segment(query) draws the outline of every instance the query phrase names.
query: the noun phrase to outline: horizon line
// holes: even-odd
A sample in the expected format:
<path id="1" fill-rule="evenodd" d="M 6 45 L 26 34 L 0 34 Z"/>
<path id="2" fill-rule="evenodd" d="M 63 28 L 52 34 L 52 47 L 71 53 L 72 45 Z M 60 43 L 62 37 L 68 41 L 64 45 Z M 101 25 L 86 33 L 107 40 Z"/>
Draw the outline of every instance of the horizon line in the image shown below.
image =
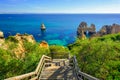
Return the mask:
<path id="1" fill-rule="evenodd" d="M 0 13 L 1 14 L 120 14 L 120 13 Z"/>

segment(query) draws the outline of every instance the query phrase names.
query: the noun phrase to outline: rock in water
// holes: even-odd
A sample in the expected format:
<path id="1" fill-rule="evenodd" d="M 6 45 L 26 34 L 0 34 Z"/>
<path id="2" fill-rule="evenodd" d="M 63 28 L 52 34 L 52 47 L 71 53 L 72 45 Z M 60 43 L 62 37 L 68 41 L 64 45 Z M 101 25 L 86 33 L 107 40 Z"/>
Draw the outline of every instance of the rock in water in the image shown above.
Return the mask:
<path id="1" fill-rule="evenodd" d="M 87 28 L 87 23 L 85 22 L 81 22 L 77 30 L 77 36 L 80 38 L 82 36 L 82 32 L 86 32 Z"/>
<path id="2" fill-rule="evenodd" d="M 94 35 L 95 33 L 96 35 L 96 28 L 94 24 L 91 24 L 91 26 L 89 28 L 86 22 L 81 22 L 78 28 L 77 29 L 77 34 L 78 38 L 80 38 L 84 36 L 84 38 L 86 34 L 87 36 L 87 32 L 90 37 Z"/>
<path id="3" fill-rule="evenodd" d="M 118 24 L 114 24 L 112 25 L 105 25 L 101 28 L 99 32 L 98 32 L 100 36 L 107 35 L 105 34 L 110 34 L 119 33 L 120 31 L 120 25 Z"/>
<path id="4" fill-rule="evenodd" d="M 86 36 L 82 30 L 82 32 L 81 39 L 84 40 L 86 39 Z"/>
<path id="5" fill-rule="evenodd" d="M 41 30 L 45 30 L 46 28 L 44 24 L 41 24 Z"/>

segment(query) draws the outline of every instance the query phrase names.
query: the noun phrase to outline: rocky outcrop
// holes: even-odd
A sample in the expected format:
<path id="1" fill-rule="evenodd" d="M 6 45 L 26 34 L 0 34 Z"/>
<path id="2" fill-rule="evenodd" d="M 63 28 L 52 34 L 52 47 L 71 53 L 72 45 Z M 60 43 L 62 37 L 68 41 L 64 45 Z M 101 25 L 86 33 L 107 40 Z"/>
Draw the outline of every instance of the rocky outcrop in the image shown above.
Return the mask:
<path id="1" fill-rule="evenodd" d="M 14 49 L 13 50 L 13 51 L 15 54 L 17 58 L 24 58 L 25 56 L 25 52 L 24 43 L 25 41 L 33 43 L 33 44 L 36 43 L 36 42 L 33 36 L 31 35 L 25 34 L 21 34 L 17 33 L 14 37 L 17 41 L 18 39 L 18 46 Z"/>
<path id="2" fill-rule="evenodd" d="M 101 28 L 99 32 L 98 32 L 100 36 L 107 35 L 105 34 L 110 34 L 119 33 L 120 31 L 120 25 L 116 24 L 112 24 L 114 25 L 105 25 Z"/>
<path id="3" fill-rule="evenodd" d="M 40 46 L 40 47 L 45 48 L 47 48 L 48 50 L 49 46 L 48 43 L 45 41 L 41 41 Z"/>
<path id="4" fill-rule="evenodd" d="M 83 38 L 83 36 L 87 35 L 86 36 L 89 35 L 90 37 L 102 36 L 107 34 L 114 34 L 114 33 L 119 33 L 120 32 L 120 25 L 119 24 L 113 24 L 113 25 L 105 25 L 98 32 L 96 32 L 96 28 L 94 24 L 91 24 L 91 26 L 89 28 L 86 22 L 81 22 L 77 30 L 77 36 L 78 36 L 78 38 Z M 83 34 L 83 33 L 85 33 Z M 84 34 L 86 34 L 84 35 Z"/>
<path id="5" fill-rule="evenodd" d="M 91 36 L 95 34 L 96 34 L 96 28 L 94 24 L 91 24 L 91 26 L 89 28 L 86 22 L 81 22 L 77 30 L 77 35 L 80 39 L 83 35 L 83 33 L 87 36 Z"/>
<path id="6" fill-rule="evenodd" d="M 21 42 L 25 41 L 29 42 L 34 43 L 36 42 L 33 36 L 34 35 L 22 34 L 17 33 L 14 37 L 15 37 L 15 40 L 16 38 L 19 42 L 23 41 Z"/>
<path id="7" fill-rule="evenodd" d="M 0 38 L 4 38 L 4 35 L 2 31 L 0 31 Z"/>
<path id="8" fill-rule="evenodd" d="M 18 43 L 16 48 L 15 48 L 12 50 L 16 57 L 16 58 L 21 59 L 25 57 L 25 49 L 23 45 L 24 44 Z"/>
<path id="9" fill-rule="evenodd" d="M 93 24 L 92 23 L 88 30 L 88 35 L 90 36 L 94 36 L 96 33 L 96 26 Z"/>
<path id="10" fill-rule="evenodd" d="M 41 24 L 41 30 L 45 30 L 46 28 L 44 24 Z"/>
<path id="11" fill-rule="evenodd" d="M 77 30 L 77 34 L 79 38 L 83 35 L 82 33 L 86 32 L 87 28 L 87 23 L 85 22 L 81 22 Z"/>
<path id="12" fill-rule="evenodd" d="M 119 33 L 120 31 L 120 25 L 118 24 L 113 24 L 111 28 L 111 33 Z"/>
<path id="13" fill-rule="evenodd" d="M 86 39 L 86 36 L 82 30 L 82 32 L 81 39 L 84 40 Z"/>
<path id="14" fill-rule="evenodd" d="M 28 34 L 20 34 L 18 33 L 14 36 L 9 36 L 6 40 L 6 41 L 5 43 L 5 39 L 1 38 L 3 39 L 0 38 L 0 48 L 11 51 L 13 53 L 14 53 L 16 58 L 21 59 L 25 57 L 25 53 L 26 51 L 24 46 L 24 42 L 30 42 L 34 44 L 35 42 L 36 44 L 36 42 L 33 36 Z M 13 46 L 15 47 L 10 47 Z M 4 42 L 4 43 L 3 44 L 3 42 Z"/>
<path id="15" fill-rule="evenodd" d="M 0 48 L 3 47 L 4 42 L 5 44 L 5 39 L 3 38 L 1 39 L 0 40 Z"/>
<path id="16" fill-rule="evenodd" d="M 1 30 L 0 32 L 0 47 L 2 47 L 5 41 L 3 32 Z"/>

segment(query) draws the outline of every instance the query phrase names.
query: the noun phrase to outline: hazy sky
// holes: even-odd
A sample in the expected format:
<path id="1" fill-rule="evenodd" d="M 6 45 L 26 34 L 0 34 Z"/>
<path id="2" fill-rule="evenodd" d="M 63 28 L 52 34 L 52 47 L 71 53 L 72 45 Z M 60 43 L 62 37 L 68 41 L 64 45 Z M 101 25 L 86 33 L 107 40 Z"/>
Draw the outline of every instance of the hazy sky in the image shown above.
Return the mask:
<path id="1" fill-rule="evenodd" d="M 0 13 L 120 13 L 120 0 L 0 0 Z"/>

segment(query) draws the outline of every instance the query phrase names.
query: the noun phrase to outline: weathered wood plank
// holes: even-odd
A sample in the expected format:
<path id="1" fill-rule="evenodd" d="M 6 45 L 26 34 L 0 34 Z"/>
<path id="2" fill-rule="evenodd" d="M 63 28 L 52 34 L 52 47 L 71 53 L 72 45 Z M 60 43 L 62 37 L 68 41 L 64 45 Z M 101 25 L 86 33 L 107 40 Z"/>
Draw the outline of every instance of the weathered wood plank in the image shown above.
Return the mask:
<path id="1" fill-rule="evenodd" d="M 6 79 L 4 80 L 19 80 L 23 79 L 28 78 L 36 74 L 35 72 L 32 72 L 25 74 L 13 77 Z"/>

